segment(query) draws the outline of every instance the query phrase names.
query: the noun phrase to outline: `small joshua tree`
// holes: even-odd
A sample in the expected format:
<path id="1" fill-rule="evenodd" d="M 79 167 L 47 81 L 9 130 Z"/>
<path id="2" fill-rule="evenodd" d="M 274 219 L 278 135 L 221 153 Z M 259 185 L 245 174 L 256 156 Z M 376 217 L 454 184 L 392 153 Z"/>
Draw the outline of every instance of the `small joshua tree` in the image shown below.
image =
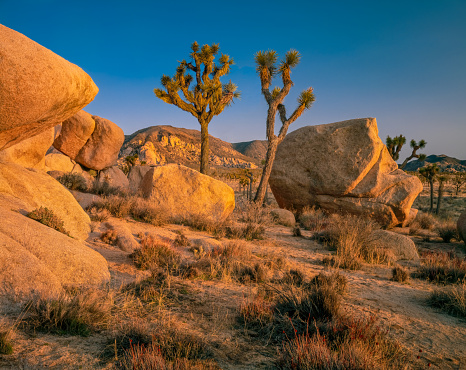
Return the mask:
<path id="1" fill-rule="evenodd" d="M 466 183 L 466 173 L 462 172 L 463 173 L 456 173 L 453 179 L 452 178 L 452 182 L 455 187 L 455 195 L 458 196 L 460 188 Z"/>
<path id="2" fill-rule="evenodd" d="M 277 67 L 277 52 L 273 51 L 260 51 L 255 54 L 256 69 L 260 76 L 262 93 L 269 107 L 267 112 L 266 129 L 268 144 L 264 168 L 262 174 L 259 186 L 254 199 L 256 203 L 263 204 L 270 175 L 278 146 L 286 136 L 288 128 L 305 110 L 310 108 L 315 100 L 312 87 L 302 91 L 298 99 L 298 106 L 288 118 L 283 103 L 284 99 L 288 94 L 293 83 L 290 77 L 291 71 L 300 61 L 300 54 L 295 50 L 291 50 L 287 52 L 284 60 Z M 270 87 L 272 80 L 276 75 L 280 75 L 283 84 L 282 88 L 276 87 L 270 92 Z M 278 112 L 282 124 L 278 136 L 275 133 L 275 118 Z"/>
<path id="3" fill-rule="evenodd" d="M 389 136 L 387 136 L 386 141 L 386 145 L 389 152 L 393 160 L 397 161 L 399 158 L 399 153 L 406 142 L 406 138 L 402 135 L 400 135 L 393 138 Z"/>
<path id="4" fill-rule="evenodd" d="M 160 82 L 166 90 L 155 88 L 154 92 L 157 97 L 167 103 L 175 105 L 183 110 L 192 114 L 198 121 L 201 126 L 201 147 L 200 172 L 207 175 L 209 171 L 209 143 L 208 126 L 213 117 L 220 114 L 226 106 L 230 105 L 234 98 L 239 98 L 240 94 L 237 90 L 237 86 L 231 82 L 224 84 L 220 83 L 220 78 L 229 73 L 233 60 L 228 55 L 222 54 L 219 59 L 220 65 L 215 65 L 214 60 L 219 51 L 219 44 L 203 45 L 201 49 L 196 41 L 191 46 L 192 53 L 190 55 L 192 59 L 189 63 L 185 59 L 180 63 L 173 78 L 163 74 Z M 195 79 L 195 85 L 190 85 Z M 181 90 L 183 98 L 179 95 Z"/>
<path id="5" fill-rule="evenodd" d="M 423 167 L 419 169 L 419 173 L 429 182 L 430 188 L 430 207 L 429 212 L 433 212 L 434 194 L 434 183 L 436 176 L 439 171 L 439 167 L 435 164 L 431 164 L 431 165 L 424 167 Z"/>
<path id="6" fill-rule="evenodd" d="M 439 175 L 437 178 L 437 179 L 439 183 L 438 192 L 437 205 L 436 210 L 436 214 L 438 215 L 440 211 L 444 188 L 444 184 L 448 179 L 449 178 L 445 175 Z"/>
<path id="7" fill-rule="evenodd" d="M 425 140 L 421 140 L 418 142 L 414 141 L 416 140 L 411 140 L 410 145 L 411 149 L 412 147 L 412 152 L 410 156 L 404 160 L 404 162 L 400 165 L 399 169 L 403 169 L 411 159 L 416 158 L 421 162 L 424 162 L 426 158 L 426 154 L 417 154 L 417 150 L 422 149 L 427 145 L 425 144 L 427 144 Z"/>

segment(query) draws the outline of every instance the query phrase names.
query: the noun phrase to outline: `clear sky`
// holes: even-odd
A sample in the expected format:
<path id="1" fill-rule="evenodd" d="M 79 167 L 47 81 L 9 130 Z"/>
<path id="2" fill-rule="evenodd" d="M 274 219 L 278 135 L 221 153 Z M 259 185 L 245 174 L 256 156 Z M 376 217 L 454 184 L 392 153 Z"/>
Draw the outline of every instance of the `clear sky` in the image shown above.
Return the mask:
<path id="1" fill-rule="evenodd" d="M 231 143 L 265 138 L 266 103 L 260 93 L 260 81 L 255 71 L 254 54 L 260 50 L 275 49 L 282 57 L 291 47 L 302 54 L 301 63 L 293 70 L 292 77 L 295 85 L 285 101 L 288 111 L 294 110 L 298 93 L 309 86 L 314 87 L 317 102 L 290 127 L 290 132 L 300 127 L 363 117 L 377 117 L 381 139 L 402 134 L 409 140 L 425 139 L 428 143 L 423 152 L 427 154 L 445 154 L 466 160 L 466 0 L 410 0 L 274 1 L 198 1 L 92 0 L 0 0 L 0 23 L 18 31 L 84 69 L 93 79 L 100 90 L 94 101 L 84 109 L 91 113 L 112 120 L 128 134 L 145 127 L 164 124 L 188 128 L 201 129 L 196 119 L 189 114 L 156 98 L 152 89 L 159 87 L 162 74 L 173 75 L 180 60 L 189 58 L 190 46 L 194 40 L 201 44 L 220 43 L 220 51 L 233 57 L 236 63 L 224 82 L 230 79 L 239 86 L 242 98 L 210 122 L 209 133 Z M 401 153 L 400 160 L 409 155 L 408 143 Z"/>

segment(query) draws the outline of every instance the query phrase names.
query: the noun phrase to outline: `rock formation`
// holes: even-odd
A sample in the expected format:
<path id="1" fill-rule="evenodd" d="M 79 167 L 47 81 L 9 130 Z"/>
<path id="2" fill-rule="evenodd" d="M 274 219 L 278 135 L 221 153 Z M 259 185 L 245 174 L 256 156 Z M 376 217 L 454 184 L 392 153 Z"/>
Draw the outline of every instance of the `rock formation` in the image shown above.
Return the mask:
<path id="1" fill-rule="evenodd" d="M 69 62 L 23 35 L 7 27 L 0 25 L 0 151 L 24 140 L 37 135 L 42 132 L 59 124 L 73 115 L 93 100 L 98 90 L 91 78 L 79 67 Z"/>
<path id="2" fill-rule="evenodd" d="M 117 162 L 119 152 L 124 140 L 124 135 L 123 130 L 114 123 L 104 118 L 96 116 L 92 116 L 86 112 L 80 111 L 74 116 L 63 122 L 61 133 L 55 140 L 53 144 L 55 148 L 59 150 L 80 164 L 88 168 L 96 170 L 101 170 L 111 166 Z"/>
<path id="3" fill-rule="evenodd" d="M 127 177 L 118 166 L 112 166 L 100 172 L 98 179 L 97 181 L 106 182 L 112 187 L 119 188 L 122 190 L 129 190 L 129 181 Z"/>
<path id="4" fill-rule="evenodd" d="M 419 260 L 419 255 L 416 246 L 412 239 L 404 235 L 389 231 L 385 230 L 375 230 L 370 236 L 371 241 L 376 247 L 380 249 L 384 249 L 390 253 L 397 260 L 408 260 L 416 262 L 420 261 Z"/>
<path id="5" fill-rule="evenodd" d="M 182 165 L 169 164 L 168 165 L 151 168 L 145 175 L 140 188 L 144 197 L 149 198 L 152 204 L 165 210 L 174 218 L 186 218 L 201 217 L 216 221 L 224 220 L 235 209 L 235 202 L 234 191 L 226 184 Z"/>
<path id="6" fill-rule="evenodd" d="M 305 206 L 316 206 L 332 211 L 370 216 L 383 225 L 389 227 L 401 224 L 408 218 L 411 206 L 417 196 L 422 190 L 422 185 L 419 179 L 398 169 L 378 135 L 378 130 L 375 118 L 365 118 L 314 126 L 307 126 L 290 133 L 279 146 L 269 182 L 273 193 L 280 207 L 299 210 Z"/>

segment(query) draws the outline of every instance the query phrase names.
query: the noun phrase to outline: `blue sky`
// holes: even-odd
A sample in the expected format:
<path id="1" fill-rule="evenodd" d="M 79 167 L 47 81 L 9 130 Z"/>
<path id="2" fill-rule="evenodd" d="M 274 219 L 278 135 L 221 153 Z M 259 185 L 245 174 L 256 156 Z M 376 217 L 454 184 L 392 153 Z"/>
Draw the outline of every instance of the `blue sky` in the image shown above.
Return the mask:
<path id="1" fill-rule="evenodd" d="M 298 93 L 309 86 L 314 87 L 317 102 L 290 127 L 291 131 L 303 126 L 334 122 L 358 117 L 377 117 L 380 138 L 402 134 L 409 139 L 427 140 L 426 154 L 445 154 L 466 160 L 466 0 L 346 1 L 245 1 L 227 2 L 211 1 L 195 2 L 187 1 L 167 2 L 137 0 L 127 1 L 0 0 L 0 23 L 18 31 L 84 69 L 93 79 L 100 90 L 94 101 L 85 108 L 90 113 L 107 118 L 118 124 L 128 134 L 145 127 L 162 124 L 199 129 L 199 125 L 193 116 L 155 98 L 153 87 L 159 87 L 162 74 L 174 74 L 178 61 L 189 57 L 190 45 L 194 40 L 202 44 L 220 43 L 220 51 L 233 57 L 236 63 L 225 82 L 230 79 L 239 86 L 242 98 L 210 122 L 209 131 L 212 135 L 231 142 L 265 139 L 265 120 L 267 107 L 260 93 L 260 81 L 255 71 L 254 54 L 260 50 L 275 49 L 282 57 L 291 47 L 302 54 L 301 63 L 293 70 L 292 77 L 295 85 L 285 101 L 288 111 L 293 111 Z M 401 160 L 410 154 L 406 146 L 400 155 Z"/>

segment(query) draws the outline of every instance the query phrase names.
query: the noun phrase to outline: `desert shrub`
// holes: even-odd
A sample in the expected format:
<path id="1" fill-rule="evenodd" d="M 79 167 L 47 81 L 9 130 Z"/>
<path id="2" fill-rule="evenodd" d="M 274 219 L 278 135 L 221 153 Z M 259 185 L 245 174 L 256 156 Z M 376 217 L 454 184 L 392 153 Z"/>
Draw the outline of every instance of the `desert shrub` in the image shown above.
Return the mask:
<path id="1" fill-rule="evenodd" d="M 32 211 L 27 214 L 27 218 L 28 217 L 39 222 L 60 232 L 64 234 L 69 235 L 67 231 L 65 230 L 64 226 L 64 222 L 49 209 L 41 206 L 41 207 Z"/>
<path id="2" fill-rule="evenodd" d="M 290 269 L 290 270 L 286 272 L 279 282 L 282 284 L 293 285 L 298 287 L 302 286 L 305 281 L 305 275 L 301 270 L 295 269 Z"/>
<path id="3" fill-rule="evenodd" d="M 332 222 L 329 226 L 328 230 L 317 235 L 316 238 L 327 245 L 332 249 L 336 249 L 336 256 L 325 261 L 327 263 L 335 267 L 339 267 L 352 270 L 360 268 L 362 261 L 370 263 L 377 263 L 390 262 L 390 255 L 383 249 L 379 249 L 372 239 L 371 233 L 378 228 L 378 225 L 369 219 L 346 215 L 332 218 Z"/>
<path id="4" fill-rule="evenodd" d="M 98 200 L 93 202 L 87 209 L 89 210 L 93 209 L 100 210 L 107 210 L 113 217 L 123 218 L 129 215 L 134 202 L 135 201 L 133 197 L 113 195 L 111 195 Z"/>
<path id="5" fill-rule="evenodd" d="M 171 271 L 176 270 L 179 266 L 181 259 L 180 254 L 174 249 L 169 241 L 149 235 L 144 237 L 141 241 L 141 248 L 130 255 L 137 267 L 141 269 L 149 269 L 153 270 L 160 268 Z"/>
<path id="6" fill-rule="evenodd" d="M 103 222 L 107 220 L 110 216 L 110 212 L 106 209 L 99 209 L 95 207 L 93 207 L 87 209 L 87 213 L 88 213 L 91 220 L 94 221 L 99 222 Z"/>
<path id="7" fill-rule="evenodd" d="M 299 226 L 295 226 L 293 229 L 293 236 L 298 237 L 302 237 L 302 233 L 300 228 Z"/>
<path id="8" fill-rule="evenodd" d="M 9 331 L 0 331 L 0 355 L 9 355 L 13 353 L 13 345 L 11 339 L 11 332 Z"/>
<path id="9" fill-rule="evenodd" d="M 191 215 L 193 216 L 181 218 L 173 220 L 175 223 L 183 225 L 189 226 L 199 231 L 204 231 L 220 238 L 225 236 L 225 226 L 228 224 L 229 220 L 223 221 L 215 221 L 205 216 L 201 215 Z"/>
<path id="10" fill-rule="evenodd" d="M 433 214 L 420 212 L 416 215 L 415 222 L 418 223 L 421 229 L 429 230 L 433 230 L 436 226 L 437 225 L 437 221 L 435 217 L 432 215 Z"/>
<path id="11" fill-rule="evenodd" d="M 416 235 L 418 234 L 421 227 L 419 223 L 420 222 L 414 221 L 409 225 L 409 235 Z"/>
<path id="12" fill-rule="evenodd" d="M 436 229 L 438 236 L 440 236 L 445 243 L 450 243 L 452 239 L 454 239 L 458 240 L 459 238 L 457 231 L 457 227 L 456 223 L 449 221 L 440 224 Z"/>
<path id="13" fill-rule="evenodd" d="M 231 239 L 244 239 L 249 241 L 254 240 L 260 240 L 264 239 L 265 235 L 265 227 L 259 224 L 251 223 L 242 224 L 238 223 L 235 223 L 224 227 L 225 231 L 224 232 L 224 236 Z"/>
<path id="14" fill-rule="evenodd" d="M 440 252 L 425 252 L 421 254 L 423 264 L 414 275 L 414 277 L 428 280 L 435 283 L 444 284 L 450 284 L 462 281 L 466 276 L 466 259 L 458 257 L 451 252 L 450 253 Z"/>
<path id="15" fill-rule="evenodd" d="M 179 232 L 174 241 L 174 244 L 179 247 L 189 247 L 191 244 L 188 238 L 181 232 Z"/>
<path id="16" fill-rule="evenodd" d="M 90 188 L 88 190 L 89 193 L 91 193 L 102 196 L 121 195 L 121 191 L 120 188 L 111 186 L 107 181 L 100 181 L 96 178 L 92 183 Z"/>
<path id="17" fill-rule="evenodd" d="M 406 269 L 401 266 L 395 266 L 392 270 L 392 276 L 391 280 L 402 283 L 405 282 L 407 282 L 409 279 L 409 273 Z"/>
<path id="18" fill-rule="evenodd" d="M 319 232 L 323 230 L 329 225 L 328 216 L 322 209 L 320 209 L 313 207 L 304 207 L 299 215 L 299 222 L 303 228 L 314 231 Z"/>
<path id="19" fill-rule="evenodd" d="M 151 224 L 154 226 L 161 226 L 169 222 L 169 217 L 167 212 L 163 209 L 150 204 L 150 202 L 144 199 L 138 197 L 134 197 L 130 207 L 130 214 L 135 220 Z"/>
<path id="20" fill-rule="evenodd" d="M 240 205 L 235 209 L 235 213 L 239 221 L 245 223 L 258 225 L 264 227 L 268 226 L 273 224 L 273 218 L 268 207 L 264 207 L 254 202 L 247 202 Z"/>
<path id="21" fill-rule="evenodd" d="M 444 291 L 438 290 L 434 291 L 429 298 L 428 302 L 432 307 L 439 308 L 448 313 L 454 316 L 462 317 L 466 317 L 466 284 L 463 280 L 463 283 L 456 286 L 450 287 Z"/>
<path id="22" fill-rule="evenodd" d="M 101 234 L 100 238 L 104 243 L 115 246 L 116 245 L 117 245 L 118 240 L 118 236 L 115 230 L 109 229 L 107 230 Z"/>
<path id="23" fill-rule="evenodd" d="M 58 177 L 57 180 L 66 187 L 71 190 L 75 190 L 85 192 L 88 188 L 86 180 L 81 174 L 75 173 L 67 173 Z"/>
<path id="24" fill-rule="evenodd" d="M 27 320 L 35 329 L 56 334 L 65 334 L 87 336 L 91 334 L 92 330 L 106 326 L 110 317 L 111 307 L 112 307 L 110 299 L 96 291 L 91 291 L 78 294 L 74 296 L 63 294 L 56 298 L 44 298 L 37 296 L 27 303 L 26 309 L 29 313 Z"/>
<path id="25" fill-rule="evenodd" d="M 261 295 L 257 295 L 251 300 L 245 300 L 241 303 L 240 310 L 240 321 L 246 324 L 255 323 L 259 324 L 259 326 L 263 326 L 273 321 L 274 315 L 273 305 L 269 302 L 264 299 Z"/>

